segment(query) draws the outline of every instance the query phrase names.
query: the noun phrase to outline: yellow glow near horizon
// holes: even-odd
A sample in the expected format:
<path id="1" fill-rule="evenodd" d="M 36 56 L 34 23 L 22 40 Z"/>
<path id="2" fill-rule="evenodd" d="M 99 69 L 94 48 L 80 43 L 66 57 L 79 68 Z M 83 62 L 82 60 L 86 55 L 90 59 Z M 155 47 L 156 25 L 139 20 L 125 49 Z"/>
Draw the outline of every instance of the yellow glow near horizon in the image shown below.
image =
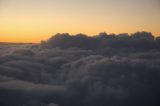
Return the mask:
<path id="1" fill-rule="evenodd" d="M 64 33 L 66 32 L 72 34 L 80 33 L 84 33 L 90 35 L 94 35 L 104 31 L 108 33 L 133 33 L 137 31 L 149 31 L 156 35 L 160 35 L 160 24 L 159 3 L 155 0 L 97 0 L 0 0 L 0 42 L 39 42 L 42 40 L 46 40 L 54 34 L 59 33 Z"/>

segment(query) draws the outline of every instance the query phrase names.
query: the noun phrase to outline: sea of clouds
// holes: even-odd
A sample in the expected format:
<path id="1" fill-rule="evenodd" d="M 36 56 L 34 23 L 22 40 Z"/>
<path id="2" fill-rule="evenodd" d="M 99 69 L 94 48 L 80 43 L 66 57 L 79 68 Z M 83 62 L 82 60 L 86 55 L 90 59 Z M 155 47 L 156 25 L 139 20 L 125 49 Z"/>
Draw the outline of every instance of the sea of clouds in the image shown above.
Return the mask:
<path id="1" fill-rule="evenodd" d="M 1 44 L 0 47 L 0 106 L 159 106 L 160 104 L 160 37 L 154 38 L 151 33 L 145 32 L 138 32 L 129 36 L 128 34 L 122 34 L 116 35 L 112 34 L 100 33 L 99 35 L 90 37 L 83 34 L 79 34 L 75 36 L 72 36 L 68 34 L 58 34 L 43 42 L 41 44 L 25 45 Z"/>

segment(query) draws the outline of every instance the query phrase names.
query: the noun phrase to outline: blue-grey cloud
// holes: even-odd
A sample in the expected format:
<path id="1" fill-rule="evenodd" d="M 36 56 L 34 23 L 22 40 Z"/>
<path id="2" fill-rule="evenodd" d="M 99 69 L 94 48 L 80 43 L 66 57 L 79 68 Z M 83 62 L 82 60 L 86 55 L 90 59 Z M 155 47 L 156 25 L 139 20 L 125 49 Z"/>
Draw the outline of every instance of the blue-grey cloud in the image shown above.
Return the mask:
<path id="1" fill-rule="evenodd" d="M 134 106 L 138 105 L 145 106 L 156 106 L 160 105 L 159 98 L 160 93 L 159 91 L 160 87 L 159 83 L 160 79 L 160 51 L 158 36 L 155 40 L 151 33 L 145 32 L 138 32 L 131 35 L 125 34 L 121 34 L 117 35 L 113 34 L 101 33 L 99 35 L 91 37 L 83 34 L 79 34 L 76 36 L 72 36 L 68 34 L 58 34 L 42 44 L 36 45 L 4 45 L 0 45 L 0 67 L 0 105 L 3 106 L 117 106 Z"/>

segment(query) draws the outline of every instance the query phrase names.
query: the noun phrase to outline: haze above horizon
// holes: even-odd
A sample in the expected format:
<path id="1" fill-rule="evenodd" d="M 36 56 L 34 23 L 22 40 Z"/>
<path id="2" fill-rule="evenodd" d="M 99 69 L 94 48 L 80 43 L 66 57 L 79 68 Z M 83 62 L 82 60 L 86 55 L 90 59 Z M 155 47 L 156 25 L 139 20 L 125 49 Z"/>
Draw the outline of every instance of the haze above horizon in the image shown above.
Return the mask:
<path id="1" fill-rule="evenodd" d="M 53 34 L 66 32 L 72 34 L 80 33 L 84 33 L 90 35 L 94 35 L 100 32 L 115 33 L 133 33 L 139 31 L 147 31 L 151 32 L 156 36 L 160 35 L 160 16 L 159 12 L 160 8 L 160 4 L 159 0 L 0 0 L 0 42 L 40 42 L 41 40 L 45 40 L 49 38 Z"/>

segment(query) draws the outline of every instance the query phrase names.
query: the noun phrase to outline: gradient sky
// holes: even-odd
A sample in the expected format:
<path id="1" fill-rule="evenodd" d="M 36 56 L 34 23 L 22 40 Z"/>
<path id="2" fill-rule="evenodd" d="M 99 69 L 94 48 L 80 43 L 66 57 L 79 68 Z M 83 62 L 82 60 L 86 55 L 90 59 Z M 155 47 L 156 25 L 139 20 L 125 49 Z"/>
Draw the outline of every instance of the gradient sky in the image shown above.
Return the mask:
<path id="1" fill-rule="evenodd" d="M 0 0 L 0 42 L 37 42 L 48 39 L 52 35 L 56 33 L 60 33 L 67 32 L 71 34 L 82 33 L 93 35 L 97 34 L 100 32 L 106 31 L 108 33 L 124 33 L 122 32 L 132 33 L 138 31 L 149 31 L 156 35 L 160 35 L 160 0 Z"/>

